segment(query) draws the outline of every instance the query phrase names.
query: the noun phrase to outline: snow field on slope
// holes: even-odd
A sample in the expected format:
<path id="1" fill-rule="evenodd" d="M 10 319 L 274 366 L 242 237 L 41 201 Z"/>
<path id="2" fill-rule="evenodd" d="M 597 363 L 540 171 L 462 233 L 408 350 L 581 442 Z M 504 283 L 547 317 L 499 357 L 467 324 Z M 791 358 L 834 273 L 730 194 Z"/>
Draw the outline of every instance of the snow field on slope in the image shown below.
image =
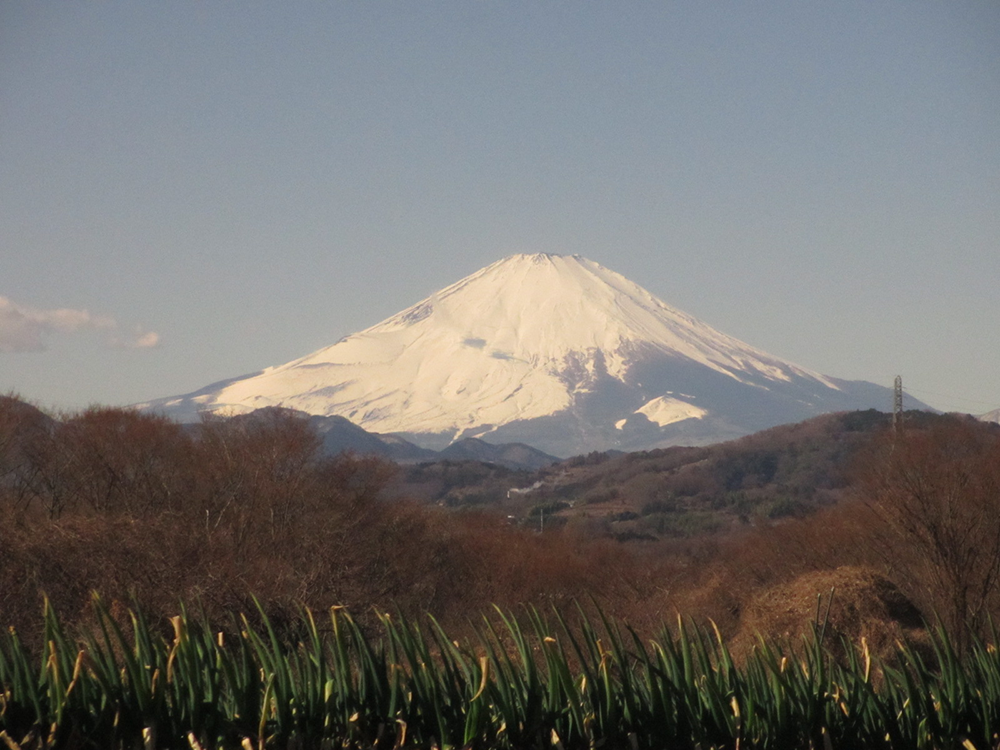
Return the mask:
<path id="1" fill-rule="evenodd" d="M 793 375 L 815 379 L 826 386 L 837 387 L 822 376 L 773 357 L 721 333 L 666 304 L 626 278 L 591 261 L 574 256 L 520 255 L 502 259 L 380 323 L 302 358 L 224 387 L 213 402 L 251 408 L 278 404 L 315 414 L 344 416 L 366 429 L 381 432 L 446 432 L 539 417 L 565 410 L 602 373 L 624 381 L 637 351 L 651 349 L 695 362 L 737 380 L 760 374 L 772 380 L 789 381 Z M 681 401 L 654 399 L 646 405 L 648 418 L 661 424 L 696 407 Z"/>

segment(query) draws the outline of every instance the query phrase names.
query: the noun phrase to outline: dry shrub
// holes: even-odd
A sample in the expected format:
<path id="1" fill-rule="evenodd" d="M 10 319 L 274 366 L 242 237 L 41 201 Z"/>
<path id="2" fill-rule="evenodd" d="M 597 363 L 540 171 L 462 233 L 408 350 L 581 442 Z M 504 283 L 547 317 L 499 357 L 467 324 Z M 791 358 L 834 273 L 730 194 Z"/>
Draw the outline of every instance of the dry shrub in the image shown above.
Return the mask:
<path id="1" fill-rule="evenodd" d="M 1000 574 L 1000 429 L 969 418 L 948 417 L 920 429 L 909 428 L 898 433 L 888 433 L 873 444 L 858 472 L 857 491 L 882 523 L 881 549 L 892 552 L 887 561 L 894 565 L 899 575 L 940 617 L 961 650 L 971 637 L 984 631 L 991 605 L 995 607 Z"/>
<path id="2" fill-rule="evenodd" d="M 157 613 L 175 612 L 177 607 L 177 592 L 183 592 L 194 598 L 195 591 L 184 579 L 200 569 L 197 548 L 190 544 L 190 536 L 177 533 L 170 525 L 153 519 L 140 523 L 128 519 L 75 517 L 56 522 L 41 520 L 16 530 L 10 528 L 0 529 L 0 569 L 4 570 L 0 584 L 0 617 L 5 625 L 16 626 L 22 633 L 31 634 L 37 628 L 43 597 L 48 597 L 66 619 L 72 622 L 88 617 L 92 592 L 101 591 L 109 601 L 136 602 Z"/>
<path id="3" fill-rule="evenodd" d="M 823 509 L 805 518 L 784 520 L 732 534 L 722 542 L 720 555 L 735 586 L 745 589 L 757 589 L 793 579 L 806 572 L 828 570 L 844 565 L 863 565 L 881 568 L 880 559 L 873 545 L 882 527 L 880 520 L 862 503 L 845 501 L 832 507 Z"/>
<path id="4" fill-rule="evenodd" d="M 897 642 L 922 643 L 926 641 L 922 613 L 895 585 L 871 569 L 862 567 L 844 566 L 835 569 L 804 574 L 792 580 L 755 593 L 746 605 L 739 630 L 731 642 L 733 653 L 743 659 L 756 645 L 760 636 L 782 639 L 796 646 L 812 636 L 815 630 L 821 634 L 830 653 L 844 659 L 844 642 L 860 650 L 865 642 L 873 655 L 885 659 L 893 654 Z"/>

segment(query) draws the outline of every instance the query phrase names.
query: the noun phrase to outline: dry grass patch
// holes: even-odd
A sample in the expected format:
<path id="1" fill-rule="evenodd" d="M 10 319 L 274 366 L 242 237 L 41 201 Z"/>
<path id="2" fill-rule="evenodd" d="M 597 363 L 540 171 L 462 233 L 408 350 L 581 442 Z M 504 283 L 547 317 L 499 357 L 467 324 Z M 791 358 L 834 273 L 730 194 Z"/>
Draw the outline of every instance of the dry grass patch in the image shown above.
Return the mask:
<path id="1" fill-rule="evenodd" d="M 833 654 L 844 657 L 844 641 L 861 650 L 863 640 L 872 654 L 884 659 L 894 651 L 898 642 L 920 644 L 927 640 L 924 616 L 916 606 L 890 581 L 867 567 L 843 566 L 832 570 L 807 573 L 791 581 L 768 588 L 752 596 L 744 608 L 740 627 L 731 644 L 734 655 L 743 658 L 755 647 L 762 633 L 769 639 L 782 639 L 792 643 L 800 643 L 811 636 L 815 626 L 823 630 L 824 644 Z"/>

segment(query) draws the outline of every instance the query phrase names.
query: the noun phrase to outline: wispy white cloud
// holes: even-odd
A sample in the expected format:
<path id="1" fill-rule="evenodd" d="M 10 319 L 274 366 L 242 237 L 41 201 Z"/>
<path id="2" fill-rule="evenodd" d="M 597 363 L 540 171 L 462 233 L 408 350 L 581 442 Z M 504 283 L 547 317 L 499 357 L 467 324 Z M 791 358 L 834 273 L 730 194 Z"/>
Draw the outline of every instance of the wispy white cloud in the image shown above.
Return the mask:
<path id="1" fill-rule="evenodd" d="M 159 334 L 153 331 L 146 331 L 140 326 L 133 326 L 127 334 L 120 333 L 111 337 L 108 342 L 111 347 L 118 348 L 135 349 L 154 348 L 159 345 L 160 338 Z"/>
<path id="2" fill-rule="evenodd" d="M 159 335 L 152 331 L 146 331 L 137 325 L 124 331 L 113 317 L 95 314 L 88 311 L 68 308 L 42 309 L 19 304 L 6 297 L 0 296 L 0 352 L 34 352 L 46 350 L 46 338 L 53 333 L 70 334 L 88 330 L 106 331 L 107 335 L 105 342 L 108 346 L 122 348 L 150 348 L 159 345 Z"/>

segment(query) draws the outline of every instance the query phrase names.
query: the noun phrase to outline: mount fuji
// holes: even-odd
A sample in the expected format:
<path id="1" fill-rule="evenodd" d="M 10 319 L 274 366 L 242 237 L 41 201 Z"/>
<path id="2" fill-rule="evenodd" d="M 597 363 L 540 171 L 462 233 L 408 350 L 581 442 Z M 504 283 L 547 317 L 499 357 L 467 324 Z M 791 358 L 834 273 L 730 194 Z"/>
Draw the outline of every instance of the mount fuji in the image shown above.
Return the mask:
<path id="1" fill-rule="evenodd" d="M 1000 424 L 1000 409 L 996 409 L 978 417 L 979 420 L 989 422 L 994 422 Z"/>
<path id="2" fill-rule="evenodd" d="M 826 412 L 891 406 L 892 390 L 871 383 L 836 379 L 782 360 L 722 333 L 662 301 L 623 276 L 582 257 L 536 254 L 509 256 L 457 282 L 380 323 L 294 361 L 250 375 L 210 385 L 193 393 L 138 405 L 182 421 L 196 420 L 201 411 L 240 413 L 278 405 L 317 415 L 341 415 L 370 432 L 398 434 L 426 448 L 440 449 L 457 440 L 474 436 L 493 443 L 523 442 L 560 457 L 606 449 L 637 450 L 673 445 L 716 442 Z"/>

